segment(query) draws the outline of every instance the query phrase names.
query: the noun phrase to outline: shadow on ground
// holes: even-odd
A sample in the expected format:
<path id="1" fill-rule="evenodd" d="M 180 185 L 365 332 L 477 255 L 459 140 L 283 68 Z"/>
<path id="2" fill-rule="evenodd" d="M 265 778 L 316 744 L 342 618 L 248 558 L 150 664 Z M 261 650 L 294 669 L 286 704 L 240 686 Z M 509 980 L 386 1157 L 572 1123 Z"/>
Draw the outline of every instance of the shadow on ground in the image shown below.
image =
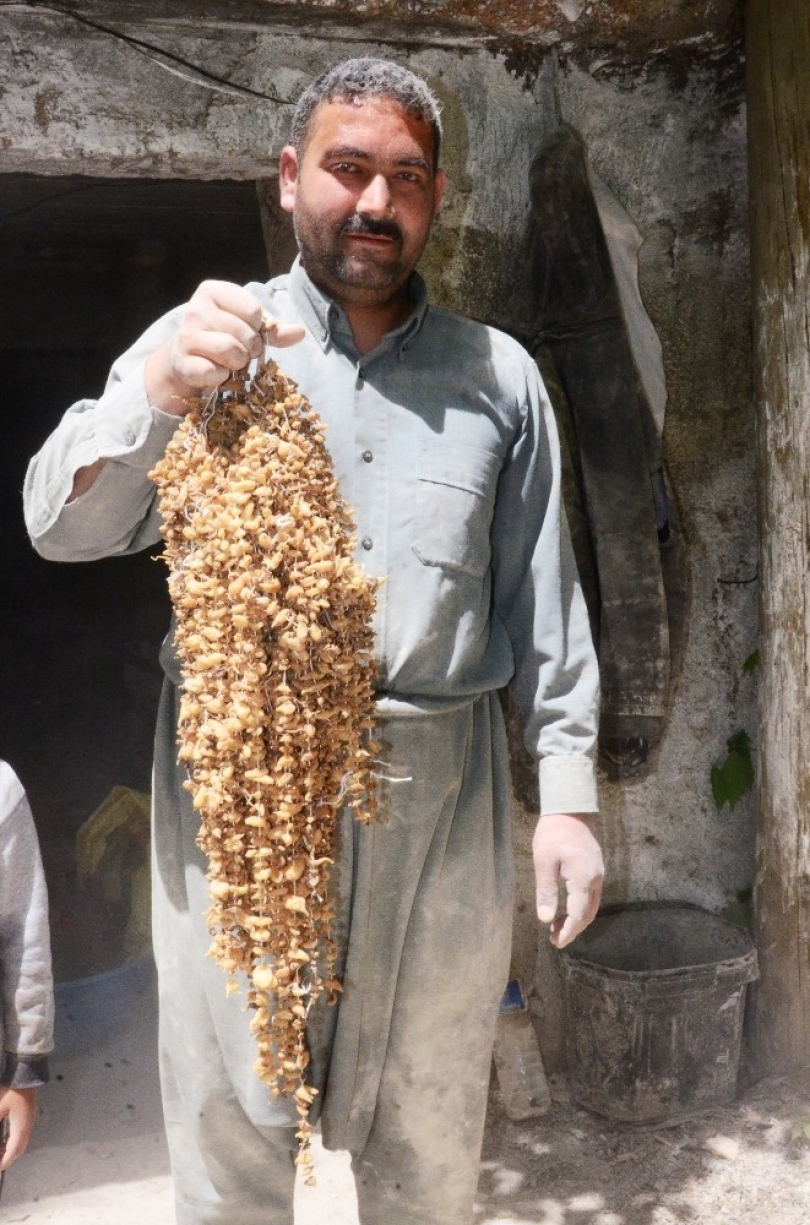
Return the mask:
<path id="1" fill-rule="evenodd" d="M 567 1102 L 555 1102 L 548 1116 L 516 1124 L 506 1117 L 493 1090 L 488 1120 L 476 1217 L 478 1225 L 666 1225 L 710 1225 L 731 1220 L 736 1225 L 805 1225 L 810 1217 L 810 1069 L 790 1080 L 762 1080 L 734 1103 L 670 1128 L 635 1127 L 600 1118 Z"/>

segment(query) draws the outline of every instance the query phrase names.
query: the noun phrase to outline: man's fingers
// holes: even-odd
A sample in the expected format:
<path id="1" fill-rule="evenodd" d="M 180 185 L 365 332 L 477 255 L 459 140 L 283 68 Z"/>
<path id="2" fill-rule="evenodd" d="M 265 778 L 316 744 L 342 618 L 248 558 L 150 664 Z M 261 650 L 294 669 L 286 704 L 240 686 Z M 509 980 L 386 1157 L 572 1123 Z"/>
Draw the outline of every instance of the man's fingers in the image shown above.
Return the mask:
<path id="1" fill-rule="evenodd" d="M 559 896 L 556 878 L 541 884 L 538 879 L 536 893 L 536 902 L 538 918 L 542 923 L 550 923 L 554 918 L 558 909 Z"/>
<path id="2" fill-rule="evenodd" d="M 559 845 L 553 830 L 549 831 L 549 822 L 541 818 L 537 826 L 533 841 L 533 853 L 536 888 L 536 907 L 539 920 L 544 923 L 551 923 L 557 913 L 559 900 L 560 859 Z"/>
<path id="3" fill-rule="evenodd" d="M 234 373 L 247 367 L 252 360 L 264 358 L 266 345 L 285 347 L 299 342 L 305 335 L 305 328 L 299 324 L 285 324 L 271 316 L 255 296 L 238 285 L 220 281 L 205 281 L 195 291 L 183 313 L 177 333 L 172 341 L 155 352 L 147 364 L 147 389 L 151 402 L 167 411 L 179 413 L 188 411 L 189 397 L 218 387 Z"/>
<path id="4" fill-rule="evenodd" d="M 245 367 L 253 359 L 263 355 L 264 341 L 262 333 L 263 307 L 253 295 L 238 285 L 220 281 L 204 281 L 192 296 L 184 312 L 173 347 L 172 368 L 175 374 L 189 386 L 199 388 L 216 387 L 232 373 Z"/>
<path id="5" fill-rule="evenodd" d="M 262 331 L 267 344 L 278 347 L 288 347 L 301 341 L 305 335 L 305 329 L 302 325 L 294 324 L 283 324 L 267 312 L 263 310 Z"/>
<path id="6" fill-rule="evenodd" d="M 573 894 L 569 892 L 567 896 L 566 914 L 560 917 L 552 926 L 550 937 L 552 944 L 556 947 L 560 948 L 569 943 L 587 926 L 587 894 L 583 900 L 581 894 Z"/>
<path id="7" fill-rule="evenodd" d="M 234 372 L 247 364 L 248 357 L 234 365 L 225 360 L 215 361 L 212 357 L 195 354 L 178 354 L 175 360 L 174 369 L 176 373 L 188 387 L 201 392 L 215 388 L 232 376 Z"/>
<path id="8" fill-rule="evenodd" d="M 303 325 L 281 323 L 267 316 L 268 322 L 262 325 L 260 332 L 253 332 L 237 319 L 219 315 L 216 320 L 222 329 L 192 332 L 182 329 L 178 336 L 178 344 L 175 359 L 175 368 L 182 378 L 192 386 L 209 388 L 218 386 L 234 372 L 243 369 L 252 359 L 264 356 L 266 344 L 278 347 L 288 347 L 301 341 L 306 334 Z"/>
<path id="9" fill-rule="evenodd" d="M 176 372 L 189 386 L 201 388 L 218 386 L 234 372 L 246 366 L 253 356 L 258 356 L 234 337 L 226 333 L 205 332 L 193 335 L 182 334 L 178 336 L 173 365 Z M 258 340 L 259 352 L 263 351 L 262 343 Z"/>
<path id="10" fill-rule="evenodd" d="M 601 850 L 587 819 L 574 814 L 548 814 L 539 819 L 533 842 L 533 852 L 535 868 L 537 909 L 540 921 L 551 924 L 551 941 L 559 948 L 572 941 L 595 917 L 601 897 L 604 866 Z M 558 908 L 558 892 L 560 880 L 565 884 L 565 915 L 555 919 Z"/>
<path id="11" fill-rule="evenodd" d="M 195 305 L 193 298 L 183 317 L 179 330 L 180 338 L 186 338 L 190 345 L 196 340 L 201 344 L 205 342 L 205 338 L 228 336 L 256 357 L 261 350 L 261 321 L 259 327 L 255 327 L 236 313 L 223 310 L 210 302 Z"/>
<path id="12" fill-rule="evenodd" d="M 192 296 L 185 311 L 177 334 L 172 365 L 176 374 L 190 386 L 198 388 L 216 387 L 228 378 L 230 374 L 247 366 L 252 359 L 263 357 L 266 344 L 285 347 L 302 340 L 306 332 L 302 325 L 283 323 L 271 316 L 254 295 L 236 284 L 220 281 L 204 281 Z"/>
<path id="13" fill-rule="evenodd" d="M 584 890 L 568 887 L 566 914 L 553 925 L 550 938 L 554 947 L 561 948 L 570 943 L 585 930 L 596 916 L 601 898 L 602 882 L 601 877 L 591 882 L 588 888 Z"/>
<path id="14" fill-rule="evenodd" d="M 574 922 L 581 922 L 585 927 L 595 916 L 600 902 L 603 879 L 602 873 L 594 869 L 595 874 L 590 873 L 581 880 L 566 880 L 567 898 L 566 913 Z"/>
<path id="15" fill-rule="evenodd" d="M 208 321 L 213 325 L 217 313 L 231 316 L 241 321 L 254 333 L 258 334 L 261 329 L 264 311 L 262 305 L 254 295 L 240 286 L 230 282 L 213 280 L 203 281 L 189 301 L 188 310 L 192 315 L 198 313 L 201 320 Z"/>

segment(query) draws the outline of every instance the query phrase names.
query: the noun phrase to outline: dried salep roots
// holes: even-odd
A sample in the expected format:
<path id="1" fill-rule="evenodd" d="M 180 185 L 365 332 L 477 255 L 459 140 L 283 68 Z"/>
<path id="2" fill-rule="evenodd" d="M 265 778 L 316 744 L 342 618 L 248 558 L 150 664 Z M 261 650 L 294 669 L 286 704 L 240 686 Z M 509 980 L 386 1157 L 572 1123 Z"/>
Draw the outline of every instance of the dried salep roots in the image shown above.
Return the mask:
<path id="1" fill-rule="evenodd" d="M 323 990 L 333 1002 L 341 986 L 336 978 L 327 877 L 333 859 L 337 810 L 348 803 L 362 820 L 372 819 L 376 805 L 370 736 L 373 720 L 372 618 L 377 584 L 354 563 L 353 520 L 337 488 L 321 425 L 296 387 L 270 362 L 250 377 L 246 370 L 231 378 L 208 402 L 195 402 L 151 475 L 159 490 L 170 594 L 176 617 L 175 643 L 183 674 L 179 758 L 188 768 L 187 786 L 202 820 L 198 843 L 208 857 L 211 903 L 206 919 L 213 938 L 210 954 L 227 973 L 229 993 L 244 972 L 258 1056 L 255 1070 L 273 1093 L 293 1094 L 299 1112 L 299 1162 L 311 1176 L 309 1110 L 316 1091 L 307 1082 L 306 1015 Z"/>

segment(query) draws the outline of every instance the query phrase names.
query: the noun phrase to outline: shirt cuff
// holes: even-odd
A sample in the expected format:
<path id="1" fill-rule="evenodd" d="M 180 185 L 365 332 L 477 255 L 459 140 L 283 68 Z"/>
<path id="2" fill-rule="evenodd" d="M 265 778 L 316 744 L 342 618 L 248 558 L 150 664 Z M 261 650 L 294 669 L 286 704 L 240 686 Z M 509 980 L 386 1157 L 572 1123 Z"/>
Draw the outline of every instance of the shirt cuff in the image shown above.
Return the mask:
<path id="1" fill-rule="evenodd" d="M 25 1089 L 36 1088 L 48 1082 L 49 1078 L 48 1056 L 32 1056 L 27 1058 L 6 1051 L 0 1085 L 16 1089 Z"/>
<path id="2" fill-rule="evenodd" d="M 147 397 L 142 365 L 129 374 L 121 383 L 109 390 L 99 402 L 94 414 L 94 427 L 96 449 L 99 457 L 113 459 L 127 466 L 147 472 L 158 462 L 181 421 L 179 416 L 166 413 L 150 404 Z"/>
<path id="3" fill-rule="evenodd" d="M 599 807 L 595 764 L 591 758 L 583 755 L 551 755 L 541 759 L 539 766 L 540 806 L 541 815 L 549 813 L 596 813 Z"/>

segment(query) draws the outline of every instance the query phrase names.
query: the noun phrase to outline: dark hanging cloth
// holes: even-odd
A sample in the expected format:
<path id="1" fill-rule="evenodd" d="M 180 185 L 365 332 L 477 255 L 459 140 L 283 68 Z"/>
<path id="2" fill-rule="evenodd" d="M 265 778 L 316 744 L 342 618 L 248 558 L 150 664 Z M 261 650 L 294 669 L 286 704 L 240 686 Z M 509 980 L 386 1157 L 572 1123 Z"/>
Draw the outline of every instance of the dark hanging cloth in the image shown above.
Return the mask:
<path id="1" fill-rule="evenodd" d="M 601 760 L 613 777 L 629 777 L 643 771 L 650 749 L 661 737 L 672 673 L 665 570 L 675 564 L 669 555 L 662 563 L 662 549 L 672 551 L 672 520 L 655 422 L 636 370 L 609 251 L 590 184 L 582 139 L 565 123 L 548 138 L 534 159 L 530 172 L 531 214 L 528 243 L 526 328 L 519 329 L 543 375 L 554 406 L 562 442 L 565 503 L 600 660 L 602 699 L 599 742 Z M 681 563 L 675 586 L 681 587 Z"/>

